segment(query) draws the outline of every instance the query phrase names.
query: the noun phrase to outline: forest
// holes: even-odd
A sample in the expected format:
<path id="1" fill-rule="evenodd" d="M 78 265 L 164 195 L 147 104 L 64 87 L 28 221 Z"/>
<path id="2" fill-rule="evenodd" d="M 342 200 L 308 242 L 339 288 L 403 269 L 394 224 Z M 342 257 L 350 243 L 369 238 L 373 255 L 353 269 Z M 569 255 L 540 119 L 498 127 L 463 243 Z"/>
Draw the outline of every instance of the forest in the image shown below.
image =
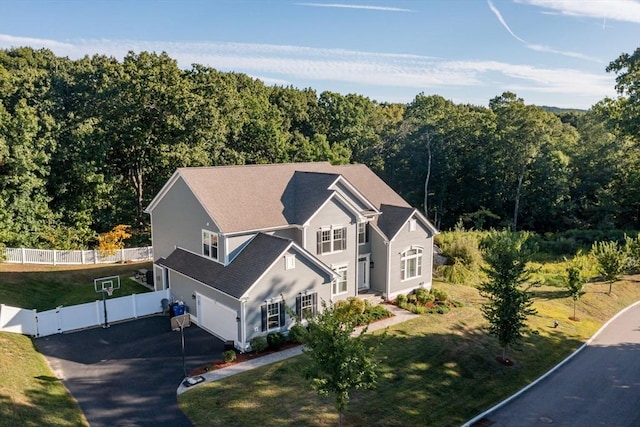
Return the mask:
<path id="1" fill-rule="evenodd" d="M 69 249 L 94 247 L 98 235 L 120 224 L 130 225 L 135 236 L 129 244 L 149 243 L 149 219 L 144 209 L 177 167 L 313 161 L 366 164 L 415 207 L 420 208 L 441 231 L 461 225 L 468 229 L 506 228 L 556 234 L 570 230 L 640 230 L 640 48 L 612 59 L 605 70 L 615 75 L 617 98 L 604 98 L 586 111 L 552 109 L 527 104 L 513 92 L 499 93 L 484 106 L 454 103 L 437 95 L 417 94 L 409 104 L 379 102 L 360 95 L 268 85 L 241 73 L 223 72 L 197 63 L 184 70 L 167 53 L 131 52 L 122 60 L 100 55 L 72 60 L 43 49 L 17 48 L 0 51 L 0 246 Z"/>

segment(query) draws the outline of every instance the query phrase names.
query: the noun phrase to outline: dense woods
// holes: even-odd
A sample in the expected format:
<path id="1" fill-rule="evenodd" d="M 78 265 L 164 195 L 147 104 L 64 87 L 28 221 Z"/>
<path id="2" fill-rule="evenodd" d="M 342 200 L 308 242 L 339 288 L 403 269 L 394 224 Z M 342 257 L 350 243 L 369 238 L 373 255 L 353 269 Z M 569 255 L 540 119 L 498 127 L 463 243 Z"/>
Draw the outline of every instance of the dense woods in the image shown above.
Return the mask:
<path id="1" fill-rule="evenodd" d="M 421 208 L 440 229 L 450 229 L 460 222 L 469 229 L 508 228 L 544 233 L 576 229 L 640 229 L 640 49 L 613 60 L 606 69 L 616 75 L 617 99 L 604 99 L 587 111 L 552 112 L 526 103 L 512 92 L 499 93 L 484 106 L 456 104 L 436 95 L 419 94 L 408 104 L 380 103 L 363 96 L 266 85 L 243 74 L 221 72 L 199 64 L 182 70 L 169 55 L 144 52 L 128 54 L 122 61 L 100 55 L 74 60 L 55 56 L 51 51 L 19 48 L 0 51 L 0 244 L 14 247 L 23 246 L 68 249 L 95 245 L 97 234 L 127 223 L 140 239 L 148 238 L 148 219 L 143 209 L 177 167 L 282 162 L 321 161 L 367 164 L 413 205 Z"/>

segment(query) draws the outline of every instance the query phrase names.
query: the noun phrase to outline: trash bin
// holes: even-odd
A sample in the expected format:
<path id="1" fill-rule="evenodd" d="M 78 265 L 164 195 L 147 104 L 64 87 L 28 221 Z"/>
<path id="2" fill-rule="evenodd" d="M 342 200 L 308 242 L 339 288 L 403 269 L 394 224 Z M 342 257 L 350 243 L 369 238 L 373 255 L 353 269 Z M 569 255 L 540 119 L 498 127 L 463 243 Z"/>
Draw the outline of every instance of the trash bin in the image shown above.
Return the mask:
<path id="1" fill-rule="evenodd" d="M 176 304 L 174 307 L 174 316 L 179 316 L 185 314 L 185 305 L 181 304 Z"/>

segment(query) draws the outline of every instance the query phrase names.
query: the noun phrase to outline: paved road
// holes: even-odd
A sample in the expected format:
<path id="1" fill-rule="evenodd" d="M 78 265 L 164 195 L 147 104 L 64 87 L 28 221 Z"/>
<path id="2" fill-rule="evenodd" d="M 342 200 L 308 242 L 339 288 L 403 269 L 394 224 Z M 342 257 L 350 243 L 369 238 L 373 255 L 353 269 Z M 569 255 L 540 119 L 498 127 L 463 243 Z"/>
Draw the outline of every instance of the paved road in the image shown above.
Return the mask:
<path id="1" fill-rule="evenodd" d="M 43 354 L 79 404 L 92 427 L 121 426 L 190 426 L 191 424 L 177 406 L 176 389 L 183 377 L 183 370 L 180 332 L 171 331 L 168 316 L 155 316 L 114 325 L 106 329 L 96 328 L 79 332 L 56 335 L 35 339 L 36 348 Z M 185 330 L 185 350 L 187 371 L 204 363 L 220 358 L 224 346 L 223 342 L 193 325 Z"/>
<path id="2" fill-rule="evenodd" d="M 507 426 L 544 426 L 550 424 L 564 426 L 618 426 L 623 427 L 640 426 L 640 303 L 630 308 L 615 319 L 587 346 L 564 365 L 514 400 L 487 416 L 475 425 L 498 427 Z"/>

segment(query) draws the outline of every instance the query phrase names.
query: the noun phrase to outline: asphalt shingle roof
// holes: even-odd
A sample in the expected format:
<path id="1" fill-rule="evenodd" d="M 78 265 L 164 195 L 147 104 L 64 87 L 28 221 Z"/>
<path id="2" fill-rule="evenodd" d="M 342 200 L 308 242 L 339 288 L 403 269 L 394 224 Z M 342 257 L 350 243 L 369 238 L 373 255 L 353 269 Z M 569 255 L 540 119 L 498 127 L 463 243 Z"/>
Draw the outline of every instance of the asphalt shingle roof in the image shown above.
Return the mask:
<path id="1" fill-rule="evenodd" d="M 384 204 L 403 207 L 411 207 L 399 195 L 365 165 L 346 165 L 334 166 L 327 162 L 299 163 L 191 168 L 179 168 L 178 172 L 219 226 L 224 233 L 272 228 L 292 224 L 302 224 L 332 193 L 327 187 L 341 175 L 378 209 Z"/>
<path id="2" fill-rule="evenodd" d="M 262 233 L 258 233 L 230 264 L 224 266 L 214 261 L 179 248 L 175 249 L 167 258 L 156 261 L 157 263 L 221 291 L 238 299 L 242 297 L 257 280 L 283 253 L 291 243 L 290 240 Z"/>

